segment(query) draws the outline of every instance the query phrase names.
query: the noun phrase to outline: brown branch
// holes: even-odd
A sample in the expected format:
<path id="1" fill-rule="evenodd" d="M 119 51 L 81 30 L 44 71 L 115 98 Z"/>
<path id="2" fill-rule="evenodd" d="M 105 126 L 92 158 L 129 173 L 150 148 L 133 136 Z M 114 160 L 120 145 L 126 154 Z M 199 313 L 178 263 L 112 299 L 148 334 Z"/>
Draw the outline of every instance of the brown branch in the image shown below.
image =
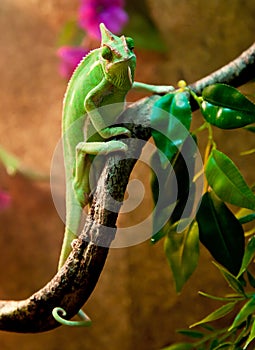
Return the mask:
<path id="1" fill-rule="evenodd" d="M 124 161 L 119 154 L 110 155 L 99 180 L 93 199 L 91 210 L 87 218 L 84 229 L 73 248 L 72 252 L 63 267 L 52 279 L 47 285 L 27 299 L 19 301 L 0 301 L 0 329 L 5 331 L 22 332 L 41 332 L 56 328 L 59 325 L 52 316 L 53 307 L 61 307 L 66 310 L 68 319 L 75 315 L 89 297 L 97 282 L 107 257 L 108 249 L 114 237 L 114 229 L 111 234 L 104 227 L 115 227 L 118 214 L 131 171 L 141 151 L 141 139 L 146 141 L 150 136 L 149 119 L 151 109 L 158 95 L 139 101 L 128 108 L 123 115 L 124 121 L 129 123 L 133 138 L 127 141 L 129 147 Z M 245 83 L 255 77 L 255 44 L 254 44 L 235 60 L 212 74 L 190 85 L 195 93 L 200 94 L 204 87 L 217 82 L 225 83 L 235 86 Z M 115 198 L 115 208 L 110 212 L 106 210 L 109 199 L 109 194 Z"/>

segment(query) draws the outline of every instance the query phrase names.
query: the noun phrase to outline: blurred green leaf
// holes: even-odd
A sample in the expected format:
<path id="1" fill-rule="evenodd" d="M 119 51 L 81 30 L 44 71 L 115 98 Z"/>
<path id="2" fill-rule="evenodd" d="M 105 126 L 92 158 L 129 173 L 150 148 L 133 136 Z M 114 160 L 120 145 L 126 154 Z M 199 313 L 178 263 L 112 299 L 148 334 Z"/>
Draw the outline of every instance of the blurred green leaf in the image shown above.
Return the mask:
<path id="1" fill-rule="evenodd" d="M 201 332 L 197 331 L 190 330 L 184 329 L 179 329 L 181 330 L 177 330 L 177 333 L 193 338 L 195 338 L 199 339 L 203 338 L 205 334 Z"/>
<path id="2" fill-rule="evenodd" d="M 77 20 L 71 20 L 67 22 L 66 22 L 61 31 L 58 38 L 57 45 L 60 46 L 80 46 L 86 34 L 77 24 Z"/>
<path id="3" fill-rule="evenodd" d="M 234 308 L 236 304 L 236 302 L 231 302 L 222 306 L 211 313 L 200 321 L 193 324 L 189 327 L 194 327 L 201 324 L 214 321 L 219 319 L 225 316 L 231 312 Z"/>
<path id="4" fill-rule="evenodd" d="M 243 258 L 241 267 L 239 272 L 237 278 L 241 276 L 247 269 L 249 265 L 253 259 L 255 254 L 255 238 L 254 236 L 250 238 L 246 246 Z"/>
<path id="5" fill-rule="evenodd" d="M 168 347 L 161 349 L 164 350 L 190 350 L 195 349 L 193 345 L 189 343 L 177 343 L 175 344 L 174 344 Z"/>
<path id="6" fill-rule="evenodd" d="M 210 346 L 210 350 L 214 350 L 219 344 L 219 340 L 218 339 L 214 339 L 211 343 Z"/>
<path id="7" fill-rule="evenodd" d="M 174 231 L 170 231 L 165 239 L 164 246 L 166 256 L 173 274 L 176 290 L 179 293 L 188 279 L 192 274 L 197 266 L 199 255 L 199 247 L 198 230 L 198 226 L 196 222 L 193 222 L 186 230 L 181 233 L 177 233 Z"/>
<path id="8" fill-rule="evenodd" d="M 246 215 L 242 217 L 241 217 L 238 219 L 240 223 L 241 224 L 243 225 L 244 224 L 252 221 L 255 220 L 255 213 L 251 213 L 251 214 Z"/>
<path id="9" fill-rule="evenodd" d="M 243 217 L 244 217 L 250 214 L 255 213 L 251 210 L 246 208 L 240 208 L 235 214 L 235 215 L 238 219 L 239 220 Z M 251 189 L 253 192 L 253 189 L 251 185 Z"/>
<path id="10" fill-rule="evenodd" d="M 213 300 L 224 301 L 236 301 L 243 300 L 243 297 L 240 298 L 240 296 L 232 297 L 220 297 L 214 296 L 204 292 L 199 291 L 199 294 L 205 297 L 209 298 Z"/>
<path id="11" fill-rule="evenodd" d="M 235 165 L 230 158 L 229 158 L 223 153 L 215 149 L 211 153 L 206 165 L 205 172 L 207 179 L 209 184 L 218 196 L 222 200 L 237 206 L 255 210 L 255 197 L 252 191 L 246 183 L 244 179 L 238 169 Z"/>
<path id="12" fill-rule="evenodd" d="M 244 129 L 251 132 L 255 133 L 255 126 L 246 126 Z"/>
<path id="13" fill-rule="evenodd" d="M 243 350 L 234 344 L 235 343 L 229 342 L 225 342 L 218 345 L 218 346 L 213 349 L 214 350 L 226 349 L 227 350 Z"/>
<path id="14" fill-rule="evenodd" d="M 19 171 L 17 170 L 21 167 L 21 163 L 19 159 L 15 156 L 8 152 L 1 146 L 0 147 L 0 162 L 5 166 L 6 170 L 9 175 L 14 175 Z"/>
<path id="15" fill-rule="evenodd" d="M 243 349 L 246 349 L 251 342 L 255 339 L 255 320 L 253 320 L 253 321 L 250 332 L 249 336 L 247 340 Z"/>
<path id="16" fill-rule="evenodd" d="M 248 316 L 249 316 L 254 313 L 255 309 L 255 296 L 253 296 L 253 297 L 246 302 L 246 303 L 241 309 L 236 316 L 232 324 L 229 329 L 229 331 L 230 331 L 237 327 L 247 320 Z"/>
<path id="17" fill-rule="evenodd" d="M 24 165 L 19 158 L 7 151 L 1 146 L 0 147 L 0 161 L 6 169 L 7 173 L 11 176 L 15 176 L 17 174 L 21 174 L 25 177 L 33 181 L 49 181 L 49 176 L 50 175 L 41 173 Z"/>
<path id="18" fill-rule="evenodd" d="M 255 278 L 248 270 L 247 273 L 248 280 L 250 284 L 254 289 L 255 287 Z"/>
<path id="19" fill-rule="evenodd" d="M 215 262 L 212 263 L 218 268 L 222 275 L 225 279 L 231 288 L 236 292 L 241 295 L 246 297 L 242 284 L 237 278 L 226 269 L 222 266 Z"/>
<path id="20" fill-rule="evenodd" d="M 129 20 L 124 30 L 124 34 L 133 38 L 135 43 L 135 47 L 153 51 L 164 52 L 167 50 L 165 43 L 161 35 L 158 30 L 148 18 L 141 13 L 136 12 L 132 12 L 129 18 Z"/>
<path id="21" fill-rule="evenodd" d="M 234 215 L 222 201 L 217 198 L 213 192 L 208 192 L 203 195 L 201 203 L 196 216 L 199 227 L 199 238 L 201 242 L 210 252 L 216 261 L 217 261 L 234 274 L 238 273 L 240 269 L 244 252 L 244 234 L 243 229 L 237 218 Z"/>

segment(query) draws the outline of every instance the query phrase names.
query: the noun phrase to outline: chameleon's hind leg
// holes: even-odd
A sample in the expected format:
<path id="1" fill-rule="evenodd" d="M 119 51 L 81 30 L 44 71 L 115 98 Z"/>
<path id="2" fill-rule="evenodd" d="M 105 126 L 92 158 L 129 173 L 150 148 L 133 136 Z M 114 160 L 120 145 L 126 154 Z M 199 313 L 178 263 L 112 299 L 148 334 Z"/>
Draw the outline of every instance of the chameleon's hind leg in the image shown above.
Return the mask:
<path id="1" fill-rule="evenodd" d="M 105 155 L 111 152 L 120 151 L 127 151 L 127 145 L 120 141 L 110 140 L 112 141 L 100 142 L 80 142 L 76 147 L 76 161 L 74 173 L 73 186 L 76 197 L 82 207 L 89 203 L 88 202 L 91 187 L 90 184 L 90 172 L 91 164 L 93 161 L 93 157 L 89 157 L 88 155 L 95 156 L 99 154 Z"/>

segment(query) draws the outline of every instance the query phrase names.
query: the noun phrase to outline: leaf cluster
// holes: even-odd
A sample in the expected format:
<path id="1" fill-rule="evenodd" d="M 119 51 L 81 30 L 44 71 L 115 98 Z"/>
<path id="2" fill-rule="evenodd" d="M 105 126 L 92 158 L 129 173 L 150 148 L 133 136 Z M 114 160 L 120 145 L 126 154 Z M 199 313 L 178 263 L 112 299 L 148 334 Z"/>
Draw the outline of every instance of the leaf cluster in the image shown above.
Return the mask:
<path id="1" fill-rule="evenodd" d="M 200 295 L 225 302 L 222 306 L 191 327 L 202 327 L 203 331 L 183 330 L 179 333 L 199 340 L 193 343 L 175 344 L 165 349 L 246 349 L 255 338 L 255 292 L 246 292 L 245 288 L 255 288 L 255 279 L 250 270 L 255 254 L 255 229 L 246 230 L 246 224 L 255 220 L 255 195 L 236 165 L 228 156 L 218 149 L 213 137 L 213 128 L 230 129 L 243 129 L 254 133 L 254 127 L 250 124 L 255 123 L 255 104 L 236 89 L 224 84 L 215 84 L 204 88 L 202 96 L 198 96 L 188 87 L 182 88 L 163 97 L 155 103 L 151 118 L 152 135 L 158 150 L 152 157 L 152 164 L 160 170 L 160 182 L 154 172 L 152 176 L 152 190 L 155 203 L 154 220 L 154 234 L 151 240 L 153 244 L 163 238 L 165 253 L 172 272 L 177 292 L 181 292 L 182 288 L 195 270 L 198 263 L 200 243 L 204 245 L 216 262 L 215 264 L 233 291 L 231 296 L 217 297 L 204 293 Z M 191 147 L 190 138 L 197 144 L 197 135 L 203 130 L 208 130 L 208 140 L 204 156 L 204 169 L 196 169 L 196 147 Z M 196 130 L 191 133 L 190 128 L 193 115 L 190 104 L 190 95 L 198 104 L 205 122 Z M 207 324 L 236 311 L 233 323 L 225 329 L 218 330 Z M 200 203 L 197 203 L 195 194 L 199 187 L 199 178 L 204 177 L 203 195 Z M 178 132 L 178 122 L 182 124 L 189 134 Z M 163 183 L 164 200 L 157 206 Z M 177 182 L 177 196 L 172 194 L 172 188 Z M 164 221 L 161 217 L 168 212 L 170 217 Z M 190 157 L 183 157 L 185 146 Z M 238 208 L 233 213 L 232 205 Z M 195 207 L 196 215 L 192 215 Z M 184 212 L 188 206 L 188 211 Z"/>

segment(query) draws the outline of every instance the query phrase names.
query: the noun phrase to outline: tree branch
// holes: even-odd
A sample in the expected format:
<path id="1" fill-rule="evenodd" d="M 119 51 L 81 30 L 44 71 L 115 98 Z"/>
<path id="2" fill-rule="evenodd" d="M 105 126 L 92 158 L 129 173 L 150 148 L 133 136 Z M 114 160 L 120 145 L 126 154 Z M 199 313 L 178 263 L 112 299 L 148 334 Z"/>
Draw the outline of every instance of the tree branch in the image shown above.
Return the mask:
<path id="1" fill-rule="evenodd" d="M 52 316 L 53 307 L 61 307 L 66 310 L 68 319 L 74 316 L 87 300 L 95 287 L 106 260 L 109 247 L 115 236 L 115 230 L 110 234 L 106 227 L 115 227 L 118 214 L 131 171 L 141 151 L 141 139 L 145 141 L 150 137 L 150 114 L 152 106 L 159 97 L 153 96 L 134 103 L 123 113 L 122 118 L 129 123 L 132 137 L 128 142 L 128 148 L 124 161 L 119 154 L 111 154 L 108 158 L 93 196 L 93 202 L 82 233 L 78 238 L 68 259 L 63 267 L 52 279 L 49 283 L 26 300 L 17 301 L 5 300 L 0 301 L 0 330 L 16 332 L 41 332 L 56 328 L 60 325 Z M 255 44 L 254 44 L 236 59 L 227 65 L 206 77 L 190 85 L 195 93 L 201 94 L 203 88 L 213 83 L 220 82 L 235 86 L 248 82 L 255 77 Z M 108 206 L 109 194 L 115 199 L 115 206 L 111 211 L 105 210 Z"/>

